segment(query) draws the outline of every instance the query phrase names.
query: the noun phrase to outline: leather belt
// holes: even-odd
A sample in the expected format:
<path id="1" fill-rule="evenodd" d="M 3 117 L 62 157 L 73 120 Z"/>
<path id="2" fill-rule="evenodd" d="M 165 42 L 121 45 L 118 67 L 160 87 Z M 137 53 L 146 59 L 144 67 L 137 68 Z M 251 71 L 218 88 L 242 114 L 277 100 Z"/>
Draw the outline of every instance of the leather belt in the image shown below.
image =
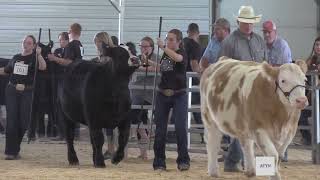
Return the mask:
<path id="1" fill-rule="evenodd" d="M 169 97 L 174 95 L 177 94 L 184 92 L 186 92 L 186 89 L 172 90 L 174 89 L 159 89 L 158 91 L 162 93 L 164 95 Z"/>
<path id="2" fill-rule="evenodd" d="M 33 88 L 33 86 L 31 85 L 27 85 L 23 84 L 24 86 L 24 90 L 32 90 Z M 17 84 L 15 84 L 9 81 L 8 84 L 8 85 L 14 87 L 15 89 Z"/>

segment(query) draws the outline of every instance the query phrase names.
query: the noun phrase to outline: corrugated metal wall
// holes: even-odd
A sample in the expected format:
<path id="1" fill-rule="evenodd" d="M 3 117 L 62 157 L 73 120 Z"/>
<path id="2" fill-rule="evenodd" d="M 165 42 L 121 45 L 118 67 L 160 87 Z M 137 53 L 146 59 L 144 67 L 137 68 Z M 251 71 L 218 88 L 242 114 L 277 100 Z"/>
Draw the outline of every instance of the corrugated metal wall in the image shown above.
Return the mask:
<path id="1" fill-rule="evenodd" d="M 236 20 L 234 16 L 238 14 L 238 10 L 241 5 L 253 5 L 256 14 L 262 14 L 262 21 L 270 19 L 274 20 L 276 22 L 278 30 L 278 34 L 282 37 L 287 40 L 292 51 L 293 58 L 307 58 L 311 52 L 314 39 L 317 35 L 317 6 L 314 0 L 267 0 L 269 1 L 261 0 L 221 0 L 221 12 L 220 16 L 225 17 L 231 21 L 233 27 L 232 30 L 233 30 L 237 27 Z M 255 29 L 254 31 L 262 35 L 261 29 L 262 23 L 255 24 Z"/>
<path id="2" fill-rule="evenodd" d="M 68 30 L 69 23 L 78 22 L 82 25 L 84 30 L 81 39 L 85 48 L 85 58 L 90 58 L 94 56 L 96 52 L 92 40 L 95 33 L 103 30 L 112 35 L 118 35 L 118 13 L 111 5 L 108 0 L 33 0 L 0 0 L 0 57 L 10 57 L 20 51 L 21 41 L 25 34 L 34 34 L 37 38 L 38 30 L 41 26 L 44 30 L 42 40 L 47 41 L 47 28 L 51 28 L 53 41 L 57 42 L 57 36 L 59 32 Z M 201 34 L 208 34 L 209 26 L 209 0 L 125 0 L 124 28 L 123 37 L 123 42 L 132 41 L 138 43 L 141 38 L 146 35 L 153 37 L 155 39 L 158 35 L 159 17 L 163 16 L 162 38 L 169 29 L 176 28 L 182 30 L 186 36 L 187 25 L 191 22 L 199 23 Z M 311 50 L 312 43 L 317 34 L 316 28 L 317 20 L 317 7 L 314 0 L 271 0 L 267 1 L 261 0 L 221 0 L 221 16 L 230 20 L 234 30 L 237 24 L 233 15 L 237 15 L 238 8 L 242 5 L 253 5 L 257 14 L 263 14 L 263 20 L 272 19 L 277 23 L 280 35 L 288 41 L 293 53 L 293 58 L 304 58 L 308 56 Z M 261 22 L 255 26 L 255 31 L 261 34 Z"/>
<path id="3" fill-rule="evenodd" d="M 189 23 L 194 22 L 198 24 L 202 34 L 208 34 L 209 26 L 209 0 L 197 0 L 199 1 L 191 0 L 126 0 L 125 3 L 124 35 L 124 40 L 127 41 L 139 42 L 140 39 L 146 35 L 156 38 L 158 36 L 159 24 L 159 17 L 162 16 L 163 18 L 162 31 L 162 37 L 165 37 L 166 32 L 174 28 L 180 29 L 184 34 L 185 37 L 187 29 Z"/>
<path id="4" fill-rule="evenodd" d="M 81 39 L 85 47 L 85 53 L 86 57 L 94 55 L 95 51 L 93 41 L 93 37 L 96 32 L 103 30 L 107 30 L 110 34 L 117 35 L 118 27 L 118 14 L 110 4 L 108 1 L 102 0 L 53 0 L 18 0 L 14 1 L 8 0 L 1 0 L 0 3 L 0 57 L 9 57 L 21 51 L 21 41 L 25 34 L 32 34 L 38 37 L 38 31 L 40 27 L 43 28 L 42 37 L 42 42 L 48 42 L 48 33 L 47 29 L 51 27 L 52 39 L 56 42 L 56 46 L 59 46 L 57 36 L 62 31 L 68 31 L 69 25 L 74 22 L 79 22 L 82 26 L 84 31 L 83 31 Z"/>
<path id="5" fill-rule="evenodd" d="M 111 5 L 108 0 L 36 0 L 0 0 L 0 57 L 10 57 L 20 51 L 22 38 L 27 34 L 32 34 L 38 37 L 38 29 L 43 27 L 42 41 L 47 43 L 48 39 L 47 29 L 51 27 L 52 37 L 58 47 L 57 36 L 61 31 L 67 31 L 70 23 L 74 22 L 78 22 L 82 25 L 83 29 L 81 40 L 83 42 L 85 50 L 85 58 L 91 58 L 96 54 L 93 42 L 93 37 L 95 33 L 103 30 L 112 35 L 118 35 L 118 13 Z M 201 0 L 197 1 L 191 0 L 125 0 L 124 37 L 123 42 L 130 41 L 137 43 L 140 39 L 146 35 L 156 38 L 158 35 L 159 17 L 163 15 L 163 33 L 172 28 L 178 28 L 186 32 L 187 26 L 190 22 L 194 22 L 199 23 L 201 31 L 205 34 L 208 34 L 209 12 L 209 0 Z"/>

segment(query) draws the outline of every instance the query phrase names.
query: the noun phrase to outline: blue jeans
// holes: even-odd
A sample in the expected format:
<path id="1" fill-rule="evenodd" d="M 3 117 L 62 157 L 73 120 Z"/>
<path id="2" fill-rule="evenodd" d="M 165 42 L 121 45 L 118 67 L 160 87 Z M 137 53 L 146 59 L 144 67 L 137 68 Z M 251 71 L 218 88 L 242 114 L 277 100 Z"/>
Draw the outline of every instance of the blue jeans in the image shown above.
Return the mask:
<path id="1" fill-rule="evenodd" d="M 243 160 L 243 154 L 240 143 L 238 139 L 233 139 L 230 145 L 229 144 L 228 152 L 224 161 L 224 168 L 227 169 L 235 169 L 238 162 L 239 164 L 240 160 Z"/>
<path id="2" fill-rule="evenodd" d="M 5 91 L 6 99 L 7 121 L 6 128 L 6 132 L 5 155 L 15 155 L 19 154 L 20 150 L 20 146 L 24 135 L 26 131 L 29 127 L 31 111 L 32 99 L 32 90 L 17 91 L 14 86 L 8 85 Z"/>
<path id="3" fill-rule="evenodd" d="M 173 108 L 173 113 L 175 116 L 175 127 L 177 139 L 177 146 L 178 156 L 176 161 L 178 165 L 182 163 L 190 164 L 190 158 L 188 153 L 187 144 L 187 110 L 188 106 L 187 101 L 187 96 L 186 92 L 182 92 L 169 97 L 170 96 L 166 96 L 159 92 L 157 92 L 157 96 L 155 110 L 155 122 L 156 126 L 154 146 L 154 153 L 155 157 L 153 163 L 153 167 L 166 167 L 165 159 L 166 159 L 165 151 L 165 147 L 167 131 L 168 119 L 170 108 Z"/>

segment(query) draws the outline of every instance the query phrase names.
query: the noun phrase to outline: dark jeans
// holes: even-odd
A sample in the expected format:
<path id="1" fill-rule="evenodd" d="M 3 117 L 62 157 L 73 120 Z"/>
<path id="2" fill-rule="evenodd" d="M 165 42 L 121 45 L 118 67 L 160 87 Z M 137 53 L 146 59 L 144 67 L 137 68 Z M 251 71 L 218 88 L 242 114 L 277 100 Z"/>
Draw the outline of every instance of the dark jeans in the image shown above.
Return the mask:
<path id="1" fill-rule="evenodd" d="M 106 136 L 111 136 L 113 138 L 114 133 L 113 135 L 113 129 L 105 128 Z"/>
<path id="2" fill-rule="evenodd" d="M 154 146 L 154 153 L 155 157 L 153 163 L 153 167 L 166 167 L 165 158 L 166 160 L 165 149 L 166 139 L 168 120 L 168 116 L 171 107 L 175 115 L 175 127 L 177 139 L 177 146 L 178 156 L 176 162 L 178 163 L 176 164 L 185 163 L 189 164 L 190 160 L 187 147 L 187 94 L 184 92 L 168 97 L 157 91 L 157 96 L 155 110 L 155 122 L 156 126 Z"/>
<path id="3" fill-rule="evenodd" d="M 13 85 L 8 85 L 6 89 L 6 106 L 7 116 L 6 135 L 6 139 L 5 154 L 10 155 L 17 155 L 20 151 L 20 145 L 22 141 L 24 135 L 29 125 L 30 119 L 31 108 L 32 94 L 32 90 L 17 91 Z"/>
<path id="4" fill-rule="evenodd" d="M 243 159 L 243 153 L 241 147 L 241 146 L 238 139 L 232 139 L 232 141 L 230 145 L 229 144 L 228 152 L 224 161 L 224 168 L 227 169 L 232 169 L 236 168 L 237 163 L 239 163 L 241 159 L 242 161 Z"/>
<path id="5" fill-rule="evenodd" d="M 191 104 L 194 105 L 200 105 L 200 93 L 198 92 L 193 92 L 192 95 L 191 100 Z M 194 119 L 197 124 L 202 124 L 201 113 L 199 112 L 193 112 Z"/>
<path id="6" fill-rule="evenodd" d="M 306 125 L 304 126 L 311 125 L 308 123 L 308 119 L 311 115 L 311 111 L 309 110 L 302 110 L 301 113 L 299 121 L 299 125 Z M 311 134 L 310 130 L 300 130 L 303 140 L 304 144 L 307 145 L 311 145 Z"/>

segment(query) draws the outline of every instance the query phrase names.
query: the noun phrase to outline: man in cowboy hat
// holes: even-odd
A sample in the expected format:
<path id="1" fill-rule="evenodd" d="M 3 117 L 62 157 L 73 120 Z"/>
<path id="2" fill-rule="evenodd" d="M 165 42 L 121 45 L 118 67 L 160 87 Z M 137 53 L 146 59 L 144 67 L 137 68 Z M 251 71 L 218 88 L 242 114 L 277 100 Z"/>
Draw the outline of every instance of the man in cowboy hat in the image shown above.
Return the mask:
<path id="1" fill-rule="evenodd" d="M 244 61 L 250 61 L 261 62 L 267 59 L 266 54 L 266 45 L 262 37 L 257 34 L 253 32 L 253 25 L 261 21 L 261 15 L 256 16 L 252 7 L 250 6 L 241 6 L 237 17 L 238 29 L 231 33 L 228 37 L 223 40 L 220 52 L 219 53 L 219 57 L 226 56 L 230 58 L 239 60 Z M 238 165 L 243 156 L 240 144 L 238 139 L 233 139 L 230 145 L 229 144 L 228 152 L 225 158 L 224 165 L 224 172 L 234 172 L 241 171 Z"/>
<path id="2" fill-rule="evenodd" d="M 266 46 L 263 38 L 259 35 L 253 32 L 253 25 L 261 21 L 261 15 L 256 16 L 252 7 L 250 6 L 241 6 L 239 10 L 239 15 L 236 17 L 239 28 L 233 32 L 223 41 L 221 51 L 220 49 L 219 57 L 226 56 L 234 59 L 241 60 L 261 62 L 266 60 Z"/>

